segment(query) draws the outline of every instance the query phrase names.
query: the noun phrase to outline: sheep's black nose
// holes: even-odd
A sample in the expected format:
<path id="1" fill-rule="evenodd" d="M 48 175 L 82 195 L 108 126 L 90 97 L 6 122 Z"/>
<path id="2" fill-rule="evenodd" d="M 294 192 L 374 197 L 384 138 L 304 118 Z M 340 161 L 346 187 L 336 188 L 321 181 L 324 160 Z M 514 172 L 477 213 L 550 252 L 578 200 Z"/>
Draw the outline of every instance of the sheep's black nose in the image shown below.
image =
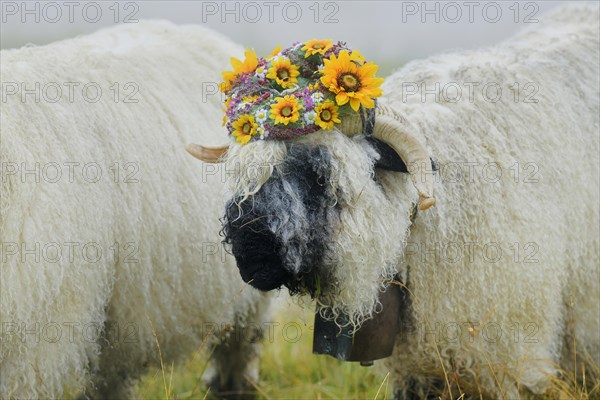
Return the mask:
<path id="1" fill-rule="evenodd" d="M 242 279 L 247 283 L 259 290 L 264 291 L 268 291 L 281 288 L 289 279 L 289 274 L 277 264 L 270 261 L 261 261 L 255 264 L 238 263 L 238 265 Z"/>
<path id="2" fill-rule="evenodd" d="M 239 212 L 237 205 L 230 204 L 227 211 L 229 216 L 228 241 L 231 245 L 231 250 L 236 260 L 243 281 L 260 290 L 267 291 L 279 288 L 289 281 L 292 276 L 285 268 L 280 255 L 280 246 L 275 236 L 268 228 L 267 224 L 250 210 L 242 214 L 241 218 L 235 219 L 234 215 Z"/>

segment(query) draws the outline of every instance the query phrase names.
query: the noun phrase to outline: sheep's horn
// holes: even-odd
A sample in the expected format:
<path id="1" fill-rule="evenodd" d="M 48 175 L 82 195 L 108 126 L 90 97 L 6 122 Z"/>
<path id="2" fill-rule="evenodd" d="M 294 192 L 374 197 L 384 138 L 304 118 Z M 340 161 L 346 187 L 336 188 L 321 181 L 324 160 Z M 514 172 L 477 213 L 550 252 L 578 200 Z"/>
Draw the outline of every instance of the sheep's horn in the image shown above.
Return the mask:
<path id="1" fill-rule="evenodd" d="M 377 116 L 373 134 L 373 137 L 384 142 L 394 149 L 406 164 L 413 183 L 419 195 L 418 206 L 420 210 L 426 210 L 435 204 L 435 199 L 433 196 L 433 170 L 431 160 L 426 150 L 417 138 L 407 133 L 398 120 L 392 116 L 386 115 Z"/>
<path id="2" fill-rule="evenodd" d="M 378 104 L 376 110 L 376 116 L 373 137 L 389 145 L 401 158 L 407 166 L 412 181 L 419 195 L 418 206 L 420 210 L 426 210 L 435 204 L 435 200 L 433 196 L 433 170 L 431 160 L 426 150 L 417 138 L 406 132 L 406 130 L 403 126 L 400 118 L 391 108 Z M 352 136 L 363 133 L 362 121 L 360 116 L 347 116 L 340 127 L 342 132 L 347 135 Z"/>
<path id="3" fill-rule="evenodd" d="M 219 163 L 223 162 L 228 150 L 228 146 L 212 147 L 208 147 L 196 144 L 188 144 L 185 148 L 191 155 L 198 159 L 207 163 Z"/>

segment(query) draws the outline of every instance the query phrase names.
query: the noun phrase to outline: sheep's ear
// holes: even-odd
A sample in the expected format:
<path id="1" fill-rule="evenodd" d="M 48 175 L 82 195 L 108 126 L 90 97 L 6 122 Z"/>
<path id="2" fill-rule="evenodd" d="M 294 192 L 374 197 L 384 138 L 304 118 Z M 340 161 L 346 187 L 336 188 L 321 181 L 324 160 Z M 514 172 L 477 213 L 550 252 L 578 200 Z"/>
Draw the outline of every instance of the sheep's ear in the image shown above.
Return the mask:
<path id="1" fill-rule="evenodd" d="M 406 165 L 399 155 L 387 144 L 379 140 L 372 137 L 366 137 L 367 142 L 376 150 L 380 157 L 379 158 L 375 165 L 375 168 L 398 172 L 409 173 Z"/>

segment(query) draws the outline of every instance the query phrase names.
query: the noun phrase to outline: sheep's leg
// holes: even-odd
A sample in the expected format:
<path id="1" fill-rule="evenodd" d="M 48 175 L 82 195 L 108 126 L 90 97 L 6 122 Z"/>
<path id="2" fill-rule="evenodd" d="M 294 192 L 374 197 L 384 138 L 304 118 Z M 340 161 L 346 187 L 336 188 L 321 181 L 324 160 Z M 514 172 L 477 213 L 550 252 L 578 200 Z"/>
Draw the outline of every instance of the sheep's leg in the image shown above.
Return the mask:
<path id="1" fill-rule="evenodd" d="M 93 381 L 86 390 L 86 391 L 79 396 L 77 400 L 90 399 L 96 400 L 105 399 L 118 399 L 123 400 L 136 398 L 137 379 L 129 376 L 122 370 L 110 368 L 105 368 L 102 372 L 93 375 Z"/>
<path id="2" fill-rule="evenodd" d="M 263 334 L 262 329 L 256 324 L 245 325 L 237 324 L 225 332 L 221 332 L 211 355 L 211 363 L 203 376 L 203 380 L 213 394 L 221 398 L 232 399 L 252 399 L 256 397 L 256 388 L 259 378 L 259 359 Z"/>
<path id="3" fill-rule="evenodd" d="M 103 334 L 99 340 L 101 347 L 101 352 L 97 362 L 90 366 L 91 379 L 89 384 L 84 393 L 79 396 L 78 400 L 89 399 L 99 400 L 102 399 L 118 399 L 123 400 L 136 398 L 137 390 L 137 384 L 140 374 L 145 369 L 139 367 L 145 363 L 138 359 L 133 359 L 131 354 L 134 354 L 123 340 L 123 332 L 115 328 L 113 324 L 107 322 Z"/>

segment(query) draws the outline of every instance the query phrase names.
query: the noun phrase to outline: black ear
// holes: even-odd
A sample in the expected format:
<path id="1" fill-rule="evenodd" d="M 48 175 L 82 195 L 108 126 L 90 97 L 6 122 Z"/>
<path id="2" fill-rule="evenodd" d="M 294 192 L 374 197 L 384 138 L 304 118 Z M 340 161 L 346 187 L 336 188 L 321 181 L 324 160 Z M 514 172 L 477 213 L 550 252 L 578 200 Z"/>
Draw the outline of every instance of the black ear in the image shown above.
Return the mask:
<path id="1" fill-rule="evenodd" d="M 380 156 L 379 160 L 375 163 L 375 168 L 379 168 L 391 171 L 407 173 L 408 171 L 405 163 L 395 151 L 387 144 L 379 140 L 372 137 L 366 137 L 367 142 L 375 149 Z"/>

